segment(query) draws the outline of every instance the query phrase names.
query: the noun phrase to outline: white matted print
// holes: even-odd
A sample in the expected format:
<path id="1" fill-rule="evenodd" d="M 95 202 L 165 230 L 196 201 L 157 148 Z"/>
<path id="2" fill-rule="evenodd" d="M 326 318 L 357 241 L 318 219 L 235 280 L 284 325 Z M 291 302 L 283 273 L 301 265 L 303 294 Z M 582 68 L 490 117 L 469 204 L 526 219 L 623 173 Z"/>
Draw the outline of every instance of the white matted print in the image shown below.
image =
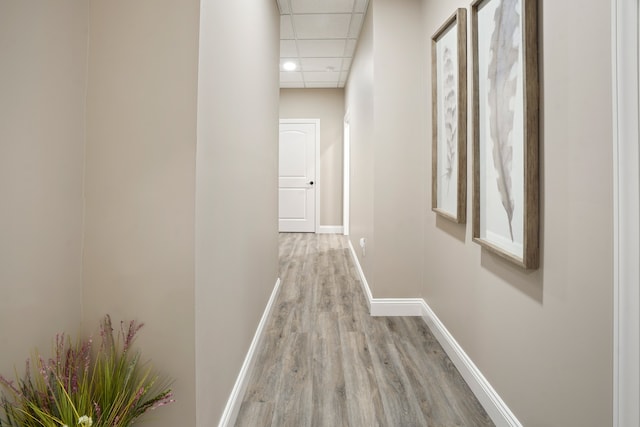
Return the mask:
<path id="1" fill-rule="evenodd" d="M 458 9 L 432 37 L 432 108 L 433 112 L 432 183 L 432 209 L 438 214 L 458 223 L 465 223 L 466 215 L 466 102 L 466 9 Z"/>
<path id="2" fill-rule="evenodd" d="M 535 0 L 480 0 L 473 3 L 474 68 L 474 240 L 503 256 L 526 268 L 538 268 L 538 102 L 536 28 L 534 19 L 536 8 Z"/>

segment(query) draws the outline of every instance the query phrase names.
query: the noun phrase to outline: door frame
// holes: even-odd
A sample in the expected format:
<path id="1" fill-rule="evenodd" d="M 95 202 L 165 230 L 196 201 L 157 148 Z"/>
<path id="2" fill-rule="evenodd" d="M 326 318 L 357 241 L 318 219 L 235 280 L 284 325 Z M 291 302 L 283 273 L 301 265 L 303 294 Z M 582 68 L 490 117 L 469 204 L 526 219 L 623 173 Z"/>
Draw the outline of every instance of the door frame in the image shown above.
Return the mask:
<path id="1" fill-rule="evenodd" d="M 350 116 L 348 110 L 344 117 L 343 128 L 343 234 L 349 236 L 350 203 L 350 128 Z"/>
<path id="2" fill-rule="evenodd" d="M 640 71 L 638 66 L 640 45 L 639 36 L 640 11 L 637 0 L 612 0 L 612 55 L 613 105 L 613 157 L 614 187 L 613 191 L 614 261 L 614 292 L 613 405 L 613 427 L 640 426 L 640 268 L 637 263 L 640 258 L 640 199 L 639 116 L 639 83 Z"/>
<path id="3" fill-rule="evenodd" d="M 310 119 L 295 119 L 281 118 L 279 120 L 279 124 L 314 124 L 316 129 L 315 136 L 315 178 L 314 182 L 315 194 L 315 201 L 314 199 L 315 208 L 314 233 L 318 233 L 320 226 L 320 196 L 321 182 L 320 178 L 321 174 L 320 167 L 320 146 L 321 142 L 320 137 L 320 118 Z"/>

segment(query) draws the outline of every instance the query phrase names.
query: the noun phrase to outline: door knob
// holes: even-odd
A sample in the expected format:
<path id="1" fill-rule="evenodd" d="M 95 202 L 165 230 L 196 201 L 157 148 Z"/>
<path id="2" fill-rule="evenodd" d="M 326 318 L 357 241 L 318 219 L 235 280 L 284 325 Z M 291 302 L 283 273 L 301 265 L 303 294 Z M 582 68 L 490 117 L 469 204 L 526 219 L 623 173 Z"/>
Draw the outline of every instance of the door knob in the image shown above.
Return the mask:
<path id="1" fill-rule="evenodd" d="M 314 185 L 314 181 L 310 181 L 309 183 L 310 185 Z"/>

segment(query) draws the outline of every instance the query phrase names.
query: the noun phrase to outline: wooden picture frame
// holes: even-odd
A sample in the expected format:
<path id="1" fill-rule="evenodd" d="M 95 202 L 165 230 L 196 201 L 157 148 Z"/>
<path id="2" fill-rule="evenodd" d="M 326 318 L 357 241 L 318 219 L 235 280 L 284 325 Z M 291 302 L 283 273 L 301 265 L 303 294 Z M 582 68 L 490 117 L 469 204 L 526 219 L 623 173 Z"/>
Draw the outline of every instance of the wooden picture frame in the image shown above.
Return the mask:
<path id="1" fill-rule="evenodd" d="M 472 3 L 473 77 L 473 179 L 473 240 L 489 250 L 525 269 L 539 268 L 539 161 L 538 157 L 539 117 L 538 48 L 537 0 L 477 0 Z"/>
<path id="2" fill-rule="evenodd" d="M 437 214 L 457 223 L 466 223 L 467 176 L 466 172 L 467 162 L 467 30 L 466 9 L 458 8 L 432 36 L 431 50 L 432 60 L 432 210 Z"/>

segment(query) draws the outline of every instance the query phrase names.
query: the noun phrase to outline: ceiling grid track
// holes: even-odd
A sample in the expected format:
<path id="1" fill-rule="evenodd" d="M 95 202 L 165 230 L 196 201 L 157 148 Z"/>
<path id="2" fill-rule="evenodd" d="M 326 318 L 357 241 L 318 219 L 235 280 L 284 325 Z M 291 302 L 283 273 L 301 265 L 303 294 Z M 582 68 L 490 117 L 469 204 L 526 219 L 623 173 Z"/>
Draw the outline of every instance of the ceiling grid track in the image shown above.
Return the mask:
<path id="1" fill-rule="evenodd" d="M 280 56 L 280 88 L 342 88 L 346 83 L 356 45 L 370 0 L 277 0 L 281 15 Z M 287 61 L 296 65 L 295 69 L 287 71 L 283 66 Z"/>

